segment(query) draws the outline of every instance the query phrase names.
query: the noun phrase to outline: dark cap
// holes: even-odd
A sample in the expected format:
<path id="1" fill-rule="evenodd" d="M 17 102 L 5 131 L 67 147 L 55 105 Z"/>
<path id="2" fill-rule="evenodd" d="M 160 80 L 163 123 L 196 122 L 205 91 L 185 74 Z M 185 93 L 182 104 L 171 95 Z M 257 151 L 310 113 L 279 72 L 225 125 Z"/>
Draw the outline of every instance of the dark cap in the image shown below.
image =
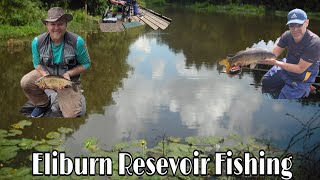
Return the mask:
<path id="1" fill-rule="evenodd" d="M 307 20 L 307 16 L 306 12 L 300 9 L 295 9 L 291 10 L 288 14 L 288 21 L 286 25 L 294 23 L 301 24 L 302 24 Z"/>

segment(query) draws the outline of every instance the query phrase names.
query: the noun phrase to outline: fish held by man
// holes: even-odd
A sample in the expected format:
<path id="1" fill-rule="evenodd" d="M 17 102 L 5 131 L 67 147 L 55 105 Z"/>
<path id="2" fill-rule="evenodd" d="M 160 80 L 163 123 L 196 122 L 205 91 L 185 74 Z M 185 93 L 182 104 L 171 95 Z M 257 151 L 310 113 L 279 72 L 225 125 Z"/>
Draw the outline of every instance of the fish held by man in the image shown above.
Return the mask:
<path id="1" fill-rule="evenodd" d="M 76 92 L 78 91 L 77 84 L 80 84 L 76 82 L 72 82 L 72 81 L 60 76 L 54 75 L 50 75 L 42 77 L 35 81 L 35 84 L 40 87 L 43 87 L 49 89 L 59 89 L 63 88 L 72 87 L 72 89 Z"/>
<path id="2" fill-rule="evenodd" d="M 266 49 L 258 48 L 249 48 L 249 49 L 236 53 L 235 55 L 231 57 L 227 57 L 227 59 L 224 59 L 218 62 L 220 63 L 218 64 L 226 66 L 226 72 L 229 73 L 231 68 L 234 66 L 243 66 L 250 65 L 250 68 L 253 69 L 259 61 L 262 61 L 266 59 L 276 59 L 276 56 L 270 51 Z"/>

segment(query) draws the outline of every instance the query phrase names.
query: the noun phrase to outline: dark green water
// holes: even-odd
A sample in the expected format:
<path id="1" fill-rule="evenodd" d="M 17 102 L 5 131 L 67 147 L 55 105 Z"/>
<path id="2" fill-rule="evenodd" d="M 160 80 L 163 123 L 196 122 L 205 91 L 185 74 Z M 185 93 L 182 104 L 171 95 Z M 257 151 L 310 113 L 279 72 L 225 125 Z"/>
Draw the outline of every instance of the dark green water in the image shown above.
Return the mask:
<path id="1" fill-rule="evenodd" d="M 173 19 L 169 28 L 163 31 L 154 31 L 147 27 L 136 28 L 122 33 L 103 33 L 98 30 L 94 33 L 80 33 L 87 43 L 92 62 L 91 69 L 82 76 L 84 92 L 87 102 L 87 114 L 84 118 L 72 119 L 30 119 L 34 124 L 24 132 L 26 137 L 44 137 L 49 131 L 55 131 L 62 126 L 74 129 L 73 133 L 68 137 L 66 142 L 68 155 L 82 155 L 84 139 L 95 136 L 106 149 L 116 142 L 135 139 L 146 139 L 150 146 L 156 144 L 162 135 L 183 137 L 190 136 L 201 136 L 239 134 L 245 139 L 250 136 L 265 139 L 282 148 L 286 147 L 290 140 L 302 127 L 301 123 L 307 123 L 318 110 L 320 103 L 316 101 L 281 100 L 274 100 L 266 99 L 261 93 L 261 89 L 250 84 L 259 83 L 261 76 L 250 72 L 245 72 L 240 76 L 231 77 L 218 71 L 217 61 L 229 54 L 233 54 L 263 40 L 274 42 L 286 29 L 286 18 L 272 16 L 254 17 L 239 15 L 213 14 L 198 14 L 179 10 L 160 12 Z M 20 87 L 20 78 L 32 69 L 31 54 L 31 47 L 0 49 L 0 58 L 1 77 L 0 86 L 0 129 L 8 129 L 10 125 L 26 118 L 18 113 L 19 108 L 27 101 Z M 320 21 L 310 21 L 310 29 L 316 33 L 320 34 Z M 320 132 L 316 130 L 307 143 L 316 143 L 320 136 Z M 319 126 L 319 118 L 311 125 Z M 301 149 L 299 144 L 294 148 Z"/>

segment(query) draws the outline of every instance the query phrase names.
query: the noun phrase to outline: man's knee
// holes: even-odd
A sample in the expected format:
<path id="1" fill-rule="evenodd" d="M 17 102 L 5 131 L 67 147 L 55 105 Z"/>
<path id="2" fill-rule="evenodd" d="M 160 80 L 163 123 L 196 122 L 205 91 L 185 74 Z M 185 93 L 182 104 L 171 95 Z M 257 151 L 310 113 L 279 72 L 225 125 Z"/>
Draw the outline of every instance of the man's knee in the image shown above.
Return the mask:
<path id="1" fill-rule="evenodd" d="M 26 75 L 25 75 L 21 78 L 20 83 L 21 86 L 23 90 L 24 89 L 28 88 L 28 87 L 30 80 L 30 76 Z"/>
<path id="2" fill-rule="evenodd" d="M 62 109 L 62 114 L 64 118 L 73 118 L 80 117 L 81 111 L 63 111 Z"/>

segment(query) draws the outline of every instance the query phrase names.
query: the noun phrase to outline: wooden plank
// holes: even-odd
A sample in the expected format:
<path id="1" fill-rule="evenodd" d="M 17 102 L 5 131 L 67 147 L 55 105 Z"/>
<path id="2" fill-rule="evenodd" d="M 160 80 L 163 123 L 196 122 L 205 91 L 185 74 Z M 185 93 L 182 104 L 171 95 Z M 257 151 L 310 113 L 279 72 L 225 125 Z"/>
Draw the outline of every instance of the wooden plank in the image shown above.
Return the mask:
<path id="1" fill-rule="evenodd" d="M 153 17 L 155 19 L 159 20 L 160 23 L 161 21 L 161 24 L 168 25 L 170 24 L 170 22 L 160 17 L 145 10 L 141 10 L 142 13 L 143 11 L 143 13 L 148 15 L 149 16 Z"/>
<path id="2" fill-rule="evenodd" d="M 147 19 L 151 22 L 158 27 L 162 28 L 160 29 L 164 29 L 168 26 L 165 26 L 159 23 L 151 17 L 146 15 L 142 16 Z"/>
<path id="3" fill-rule="evenodd" d="M 148 9 L 144 7 L 140 7 L 142 6 L 138 7 L 141 8 L 147 11 L 160 17 L 163 19 L 164 19 L 170 22 L 173 20 L 169 18 L 168 17 L 164 16 L 163 15 L 156 12 L 150 9 Z"/>
<path id="4" fill-rule="evenodd" d="M 153 14 L 150 13 L 145 11 L 140 11 L 144 13 L 144 17 L 145 17 L 155 24 L 156 25 L 162 29 L 166 29 L 168 27 L 169 23 L 164 21 L 158 17 L 153 15 Z"/>
<path id="5" fill-rule="evenodd" d="M 139 17 L 139 18 L 153 29 L 156 30 L 158 29 L 158 26 L 157 26 L 150 21 L 146 18 L 143 16 L 141 17 Z"/>
<path id="6" fill-rule="evenodd" d="M 143 24 L 145 24 L 140 18 L 136 16 L 132 16 L 132 20 L 133 18 L 134 20 Z"/>

